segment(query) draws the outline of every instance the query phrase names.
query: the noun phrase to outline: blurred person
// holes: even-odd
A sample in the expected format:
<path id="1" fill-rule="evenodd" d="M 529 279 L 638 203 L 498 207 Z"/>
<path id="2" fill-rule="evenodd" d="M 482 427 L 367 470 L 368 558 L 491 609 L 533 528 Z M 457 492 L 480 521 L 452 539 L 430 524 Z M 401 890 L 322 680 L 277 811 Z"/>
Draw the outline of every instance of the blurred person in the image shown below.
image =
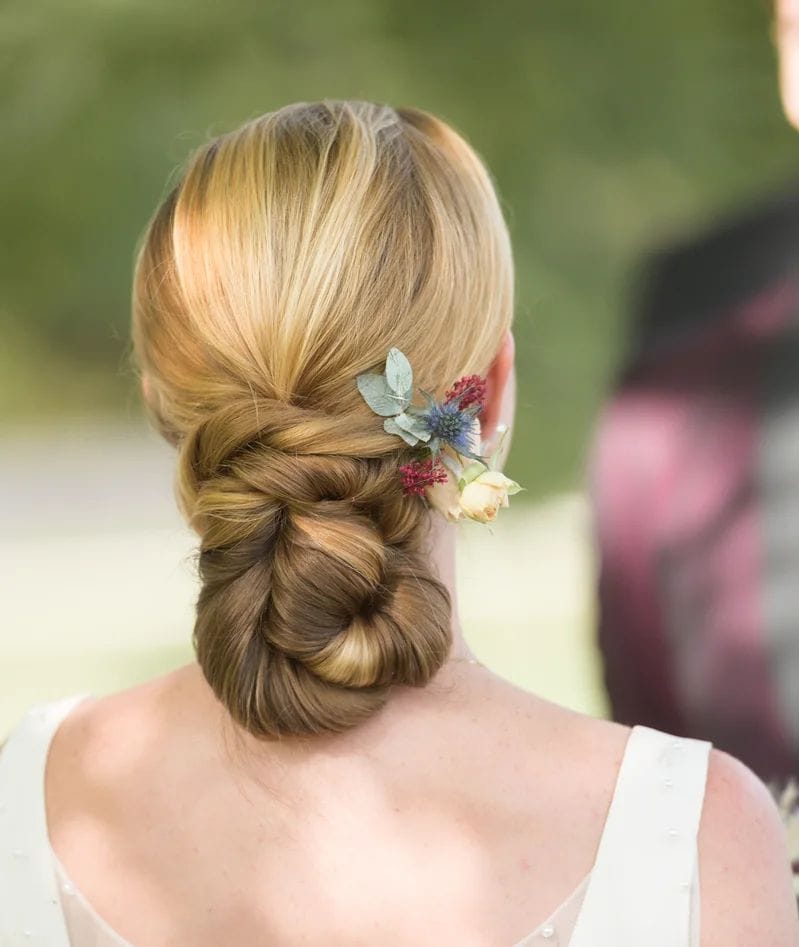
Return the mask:
<path id="1" fill-rule="evenodd" d="M 600 643 L 614 719 L 630 724 L 640 723 L 707 740 L 741 758 L 764 779 L 778 781 L 799 774 L 799 323 L 799 183 L 724 221 L 710 231 L 660 253 L 648 264 L 639 288 L 631 350 L 612 398 L 599 423 L 593 466 L 593 487 L 599 546 Z M 788 120 L 799 127 L 799 0 L 779 0 L 773 11 L 782 100 Z"/>
<path id="2" fill-rule="evenodd" d="M 482 945 L 570 944 L 574 947 L 731 947 L 753 943 L 796 947 L 799 937 L 779 819 L 766 789 L 748 769 L 705 743 L 584 717 L 518 689 L 477 662 L 463 637 L 455 605 L 455 540 L 459 520 L 492 521 L 516 486 L 500 472 L 514 409 L 512 262 L 508 235 L 490 179 L 475 153 L 451 128 L 426 113 L 356 102 L 294 105 L 256 119 L 200 148 L 152 218 L 138 255 L 134 281 L 133 335 L 147 406 L 159 430 L 177 449 L 180 505 L 199 537 L 200 590 L 194 633 L 197 662 L 119 694 L 97 699 L 78 696 L 34 709 L 13 731 L 0 758 L 0 944 L 50 947 L 279 944 Z"/>

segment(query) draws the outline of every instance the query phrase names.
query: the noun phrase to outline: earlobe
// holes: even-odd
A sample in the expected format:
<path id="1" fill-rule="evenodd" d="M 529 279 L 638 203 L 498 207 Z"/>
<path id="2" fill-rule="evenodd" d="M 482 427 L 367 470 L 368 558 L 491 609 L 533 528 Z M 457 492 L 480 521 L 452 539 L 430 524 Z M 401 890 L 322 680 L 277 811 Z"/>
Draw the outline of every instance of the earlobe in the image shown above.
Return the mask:
<path id="1" fill-rule="evenodd" d="M 504 398 L 514 364 L 515 352 L 515 344 L 512 332 L 508 330 L 504 337 L 499 349 L 486 374 L 487 390 L 486 406 L 480 417 L 481 426 L 484 438 L 491 438 L 500 421 Z"/>

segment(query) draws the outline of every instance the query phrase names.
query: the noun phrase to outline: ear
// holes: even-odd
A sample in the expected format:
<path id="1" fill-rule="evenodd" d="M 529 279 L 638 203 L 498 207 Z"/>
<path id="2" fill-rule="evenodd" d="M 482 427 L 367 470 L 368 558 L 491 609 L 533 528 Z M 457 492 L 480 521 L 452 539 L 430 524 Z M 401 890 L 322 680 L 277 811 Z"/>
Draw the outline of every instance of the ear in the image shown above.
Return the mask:
<path id="1" fill-rule="evenodd" d="M 505 335 L 498 351 L 485 376 L 487 385 L 486 404 L 484 409 L 480 416 L 483 439 L 492 437 L 505 412 L 504 408 L 513 370 L 515 357 L 515 345 L 513 333 L 509 330 Z"/>

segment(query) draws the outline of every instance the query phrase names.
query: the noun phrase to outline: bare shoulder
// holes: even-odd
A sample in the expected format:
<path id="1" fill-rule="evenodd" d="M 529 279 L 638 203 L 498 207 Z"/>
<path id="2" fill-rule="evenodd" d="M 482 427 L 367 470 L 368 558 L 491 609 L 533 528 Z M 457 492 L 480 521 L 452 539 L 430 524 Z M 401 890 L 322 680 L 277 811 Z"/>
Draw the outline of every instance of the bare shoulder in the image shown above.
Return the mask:
<path id="1" fill-rule="evenodd" d="M 596 767 L 607 769 L 614 779 L 626 749 L 631 730 L 628 726 L 604 719 L 593 717 L 547 700 L 502 681 L 504 688 L 504 697 L 517 720 L 527 720 L 536 739 L 530 746 L 539 748 L 543 738 L 549 755 L 560 757 L 581 769 L 596 773 Z"/>
<path id="2" fill-rule="evenodd" d="M 496 704 L 495 727 L 513 731 L 515 745 L 523 744 L 525 752 L 513 755 L 513 766 L 522 772 L 518 785 L 536 784 L 538 797 L 546 793 L 547 786 L 551 786 L 557 809 L 569 814 L 569 819 L 586 820 L 586 830 L 591 825 L 591 831 L 601 831 L 614 791 L 620 768 L 629 740 L 631 728 L 611 721 L 592 717 L 546 700 L 510 685 L 503 687 Z"/>
<path id="3" fill-rule="evenodd" d="M 174 718 L 167 708 L 183 671 L 178 671 L 114 694 L 81 702 L 65 719 L 54 736 L 49 752 L 45 778 L 49 818 L 58 838 L 61 825 L 76 822 L 78 813 L 94 812 L 100 815 L 111 797 L 143 780 L 163 756 L 163 744 L 168 735 L 163 721 Z"/>
<path id="4" fill-rule="evenodd" d="M 752 943 L 767 944 L 771 947 L 797 947 L 799 943 L 799 923 L 792 887 L 784 828 L 775 804 L 767 788 L 745 765 L 727 754 L 713 750 L 710 757 L 706 794 L 699 834 L 699 850 L 701 889 L 702 947 L 743 947 Z"/>
<path id="5" fill-rule="evenodd" d="M 48 768 L 58 775 L 59 781 L 71 774 L 98 775 L 105 769 L 135 751 L 138 744 L 144 741 L 152 731 L 147 724 L 148 718 L 154 718 L 157 711 L 158 679 L 111 695 L 84 700 L 72 710 L 55 733 L 49 753 Z"/>

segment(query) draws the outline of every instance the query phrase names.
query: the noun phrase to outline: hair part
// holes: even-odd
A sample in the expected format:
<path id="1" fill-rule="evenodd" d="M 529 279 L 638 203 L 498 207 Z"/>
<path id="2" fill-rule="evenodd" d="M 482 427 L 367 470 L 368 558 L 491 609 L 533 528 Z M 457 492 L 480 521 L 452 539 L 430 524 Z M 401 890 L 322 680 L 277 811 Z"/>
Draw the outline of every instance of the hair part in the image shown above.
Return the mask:
<path id="1" fill-rule="evenodd" d="M 399 440 L 387 434 L 356 391 L 356 375 L 380 368 L 391 345 L 408 354 L 419 386 L 439 393 L 461 375 L 486 370 L 512 320 L 513 274 L 507 231 L 488 174 L 472 150 L 451 128 L 426 113 L 360 102 L 295 104 L 256 119 L 201 146 L 149 224 L 137 257 L 133 293 L 133 334 L 136 357 L 148 383 L 147 405 L 156 427 L 178 448 L 178 493 L 181 509 L 200 537 L 200 590 L 194 636 L 198 660 L 209 683 L 236 721 L 258 736 L 343 731 L 368 717 L 387 701 L 392 685 L 425 686 L 445 661 L 451 642 L 449 594 L 432 572 L 425 501 L 403 495 L 397 468 L 407 454 Z"/>

